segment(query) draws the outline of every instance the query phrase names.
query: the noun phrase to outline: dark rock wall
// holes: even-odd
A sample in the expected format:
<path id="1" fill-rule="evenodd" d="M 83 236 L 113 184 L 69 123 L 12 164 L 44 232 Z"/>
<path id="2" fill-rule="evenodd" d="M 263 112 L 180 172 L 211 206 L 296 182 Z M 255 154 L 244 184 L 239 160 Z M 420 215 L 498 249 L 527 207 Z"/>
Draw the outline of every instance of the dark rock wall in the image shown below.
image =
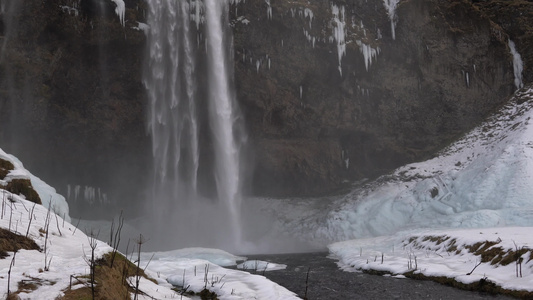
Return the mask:
<path id="1" fill-rule="evenodd" d="M 2 148 L 16 155 L 36 174 L 54 186 L 67 197 L 67 185 L 71 185 L 73 194 L 76 185 L 81 185 L 79 198 L 83 201 L 85 186 L 100 188 L 102 196 L 106 192 L 109 199 L 114 199 L 122 204 L 136 198 L 142 190 L 133 188 L 145 185 L 149 155 L 149 140 L 145 133 L 144 117 L 145 97 L 140 75 L 142 67 L 145 38 L 143 32 L 129 28 L 138 24 L 134 21 L 142 15 L 142 10 L 131 7 L 128 11 L 128 26 L 123 27 L 114 13 L 88 11 L 74 10 L 77 1 L 63 0 L 31 1 L 10 0 L 6 3 L 13 8 L 3 14 L 6 32 L 0 41 L 4 44 L 2 51 L 0 90 L 0 143 Z M 71 205 L 74 215 L 83 213 L 85 202 L 81 209 L 79 205 Z"/>
<path id="2" fill-rule="evenodd" d="M 517 11 L 513 1 L 480 1 L 402 0 L 396 11 L 396 40 L 392 39 L 390 20 L 381 0 L 295 1 L 271 0 L 272 18 L 267 14 L 268 4 L 263 0 L 248 0 L 231 7 L 235 52 L 235 78 L 238 98 L 246 119 L 254 154 L 252 193 L 278 196 L 295 195 L 302 196 L 329 193 L 343 187 L 343 183 L 379 175 L 405 163 L 428 157 L 462 133 L 474 126 L 503 102 L 514 89 L 511 59 L 507 45 L 508 35 L 512 36 L 525 60 L 525 79 L 532 80 L 528 67 L 533 58 L 529 49 L 527 17 L 519 24 L 508 24 Z M 144 21 L 145 2 L 137 0 L 126 1 L 126 25 L 122 26 L 113 11 L 114 5 L 110 0 L 48 0 L 44 1 L 0 0 L 5 8 L 0 17 L 0 42 L 2 46 L 0 64 L 0 147 L 19 156 L 34 172 L 66 194 L 66 184 L 99 187 L 121 207 L 146 197 L 141 190 L 149 181 L 150 142 L 145 129 L 145 96 L 141 78 L 145 41 L 144 33 L 132 28 Z M 335 27 L 332 11 L 332 4 L 345 7 L 346 53 L 342 60 L 340 73 L 336 41 L 330 41 Z M 362 43 L 379 52 L 367 69 L 361 51 Z M 313 11 L 313 20 L 305 16 L 305 7 Z M 507 13 L 504 17 L 497 13 L 503 5 Z M 529 1 L 516 1 L 529 8 Z M 77 7 L 77 12 L 62 6 Z"/>

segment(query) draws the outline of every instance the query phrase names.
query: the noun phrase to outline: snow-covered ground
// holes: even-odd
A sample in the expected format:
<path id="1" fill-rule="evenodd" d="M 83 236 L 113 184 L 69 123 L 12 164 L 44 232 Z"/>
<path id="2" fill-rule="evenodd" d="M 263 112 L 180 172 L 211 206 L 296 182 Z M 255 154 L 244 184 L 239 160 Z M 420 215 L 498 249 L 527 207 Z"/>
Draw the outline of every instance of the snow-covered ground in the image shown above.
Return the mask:
<path id="1" fill-rule="evenodd" d="M 188 248 L 174 251 L 149 253 L 142 253 L 141 260 L 148 264 L 148 269 L 153 277 L 187 289 L 195 292 L 199 292 L 206 288 L 216 293 L 219 299 L 300 299 L 292 292 L 260 275 L 253 275 L 245 271 L 224 268 L 221 266 L 235 266 L 239 261 L 243 261 L 247 258 L 233 255 L 221 250 L 194 248 Z M 266 262 L 258 261 L 250 261 L 247 265 L 250 271 L 269 271 L 284 268 L 284 265 L 273 264 L 270 268 Z M 243 269 L 243 262 L 239 266 Z"/>
<path id="2" fill-rule="evenodd" d="M 434 230 L 416 230 L 398 233 L 392 236 L 353 240 L 335 243 L 329 246 L 332 257 L 339 260 L 338 265 L 345 271 L 372 270 L 386 272 L 396 276 L 411 272 L 431 277 L 438 277 L 442 276 L 452 278 L 461 283 L 468 284 L 475 283 L 481 280 L 492 282 L 505 289 L 533 291 L 533 234 L 533 227 L 502 227 L 498 228 L 464 229 Z M 498 254 L 493 257 L 489 255 L 494 249 Z M 485 253 L 487 258 L 483 261 L 481 252 Z"/>

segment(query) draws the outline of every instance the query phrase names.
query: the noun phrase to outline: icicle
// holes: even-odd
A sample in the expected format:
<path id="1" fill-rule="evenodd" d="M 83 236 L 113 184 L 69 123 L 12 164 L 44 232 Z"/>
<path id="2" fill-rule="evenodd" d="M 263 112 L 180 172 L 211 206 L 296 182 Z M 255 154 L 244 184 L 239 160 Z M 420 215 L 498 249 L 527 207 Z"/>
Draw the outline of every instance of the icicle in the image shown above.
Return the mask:
<path id="1" fill-rule="evenodd" d="M 345 38 L 346 34 L 345 25 L 345 10 L 344 6 L 339 7 L 333 4 L 332 7 L 333 20 L 336 26 L 333 29 L 333 38 L 337 43 L 337 50 L 339 65 L 339 69 L 340 74 L 342 77 L 342 57 L 346 55 L 346 43 Z M 332 41 L 331 37 L 329 41 Z"/>
<path id="2" fill-rule="evenodd" d="M 343 162 L 344 160 L 344 165 L 346 169 L 349 169 L 349 162 L 348 151 L 342 150 L 341 155 Z"/>
<path id="3" fill-rule="evenodd" d="M 517 52 L 516 47 L 514 42 L 509 39 L 508 43 L 510 50 L 511 53 L 513 57 L 513 67 L 515 80 L 514 80 L 516 89 L 519 89 L 523 87 L 522 74 L 523 70 L 523 62 L 520 54 Z"/>
<path id="4" fill-rule="evenodd" d="M 314 16 L 314 15 L 311 9 L 307 8 L 305 8 L 304 11 L 304 15 L 306 19 L 309 18 L 309 28 L 312 28 L 312 23 Z"/>
<path id="5" fill-rule="evenodd" d="M 116 5 L 115 12 L 119 18 L 120 22 L 123 25 L 121 26 L 125 26 L 125 4 L 123 0 L 112 0 Z"/>
<path id="6" fill-rule="evenodd" d="M 270 0 L 265 0 L 265 2 L 267 5 L 267 18 L 268 20 L 272 20 L 272 9 L 271 5 Z"/>
<path id="7" fill-rule="evenodd" d="M 259 73 L 260 65 L 261 65 L 260 60 L 257 60 L 256 63 L 256 69 L 257 73 Z"/>
<path id="8" fill-rule="evenodd" d="M 303 95 L 303 88 L 300 84 L 299 91 L 300 99 L 302 99 Z"/>
<path id="9" fill-rule="evenodd" d="M 384 1 L 384 5 L 387 11 L 391 24 L 391 31 L 393 40 L 395 40 L 395 31 L 396 19 L 395 21 L 396 15 L 396 8 L 400 0 L 382 0 Z"/>
<path id="10" fill-rule="evenodd" d="M 368 71 L 370 66 L 371 66 L 373 60 L 377 60 L 377 57 L 380 52 L 380 48 L 379 47 L 375 48 L 375 49 L 370 46 L 365 44 L 359 40 L 357 40 L 356 43 L 359 47 L 361 53 L 363 54 L 365 65 L 366 70 Z"/>

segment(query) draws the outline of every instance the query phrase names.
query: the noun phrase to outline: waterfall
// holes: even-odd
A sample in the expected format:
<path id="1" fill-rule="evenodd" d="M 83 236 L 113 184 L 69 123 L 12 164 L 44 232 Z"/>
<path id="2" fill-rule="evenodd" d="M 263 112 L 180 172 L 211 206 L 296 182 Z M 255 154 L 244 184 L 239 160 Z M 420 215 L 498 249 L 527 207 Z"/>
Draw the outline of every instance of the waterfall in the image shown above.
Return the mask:
<path id="1" fill-rule="evenodd" d="M 233 89 L 233 48 L 228 19 L 229 0 L 181 1 L 149 0 L 146 65 L 143 77 L 149 100 L 147 126 L 152 139 L 153 169 L 152 201 L 148 203 L 153 216 L 150 224 L 159 235 L 169 238 L 169 229 L 173 234 L 172 238 L 190 243 L 177 246 L 205 246 L 226 248 L 238 246 L 241 239 L 240 209 L 242 198 L 241 151 L 246 140 Z"/>

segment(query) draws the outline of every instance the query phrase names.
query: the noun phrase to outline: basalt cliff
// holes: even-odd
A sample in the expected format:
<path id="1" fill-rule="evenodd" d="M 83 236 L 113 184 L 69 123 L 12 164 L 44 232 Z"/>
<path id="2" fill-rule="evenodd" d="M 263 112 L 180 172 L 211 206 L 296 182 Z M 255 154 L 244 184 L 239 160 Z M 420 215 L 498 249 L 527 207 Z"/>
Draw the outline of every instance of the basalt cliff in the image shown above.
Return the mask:
<path id="1" fill-rule="evenodd" d="M 249 192 L 255 195 L 276 196 L 309 196 L 336 192 L 356 181 L 381 175 L 403 164 L 427 158 L 477 124 L 498 107 L 523 83 L 532 81 L 533 1 L 401 0 L 310 0 L 233 0 L 229 7 L 234 47 L 234 74 L 237 100 L 244 115 L 250 143 L 249 170 Z M 6 151 L 16 154 L 36 173 L 54 185 L 70 199 L 111 202 L 120 207 L 145 197 L 140 191 L 150 176 L 151 147 L 146 128 L 146 92 L 141 78 L 145 65 L 146 38 L 144 33 L 147 4 L 142 0 L 124 0 L 125 9 L 120 9 L 121 0 L 0 0 L 0 144 Z M 202 52 L 205 42 L 199 34 L 196 47 Z"/>

